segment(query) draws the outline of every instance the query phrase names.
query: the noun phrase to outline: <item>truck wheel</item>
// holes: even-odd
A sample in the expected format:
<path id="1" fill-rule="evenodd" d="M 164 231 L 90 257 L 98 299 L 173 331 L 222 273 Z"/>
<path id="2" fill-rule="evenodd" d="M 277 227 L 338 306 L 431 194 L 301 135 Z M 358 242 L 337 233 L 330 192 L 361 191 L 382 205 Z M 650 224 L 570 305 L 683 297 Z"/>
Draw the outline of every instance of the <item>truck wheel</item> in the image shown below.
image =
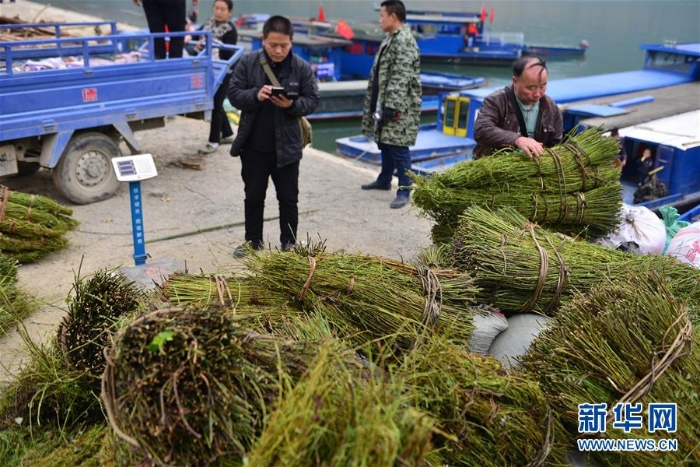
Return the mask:
<path id="1" fill-rule="evenodd" d="M 111 158 L 120 156 L 120 150 L 111 138 L 101 133 L 83 133 L 72 138 L 52 172 L 54 183 L 60 192 L 71 201 L 77 204 L 87 204 L 106 199 L 112 196 L 120 186 L 112 167 Z"/>

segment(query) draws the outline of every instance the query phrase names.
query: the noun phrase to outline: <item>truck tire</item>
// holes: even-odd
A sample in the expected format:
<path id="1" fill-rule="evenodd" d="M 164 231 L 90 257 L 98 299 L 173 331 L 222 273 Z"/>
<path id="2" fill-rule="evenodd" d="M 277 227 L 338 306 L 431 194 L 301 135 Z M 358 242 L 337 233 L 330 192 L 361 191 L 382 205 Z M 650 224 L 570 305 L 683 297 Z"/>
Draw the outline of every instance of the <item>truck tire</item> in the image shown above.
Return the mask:
<path id="1" fill-rule="evenodd" d="M 82 133 L 73 137 L 67 146 L 52 173 L 54 183 L 59 191 L 68 199 L 77 204 L 87 204 L 103 200 L 111 197 L 120 186 L 112 167 L 111 158 L 120 156 L 119 148 L 112 139 L 102 133 Z"/>

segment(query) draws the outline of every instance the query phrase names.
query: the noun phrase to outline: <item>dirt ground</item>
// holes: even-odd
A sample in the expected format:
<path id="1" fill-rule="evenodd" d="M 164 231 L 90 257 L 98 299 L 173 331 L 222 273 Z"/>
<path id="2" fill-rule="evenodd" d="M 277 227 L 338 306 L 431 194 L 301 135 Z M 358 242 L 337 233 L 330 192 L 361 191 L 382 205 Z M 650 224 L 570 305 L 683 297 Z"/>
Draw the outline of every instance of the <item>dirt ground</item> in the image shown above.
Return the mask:
<path id="1" fill-rule="evenodd" d="M 242 268 L 241 263 L 232 257 L 231 251 L 244 240 L 243 184 L 240 175 L 240 159 L 231 157 L 225 145 L 212 155 L 198 156 L 195 150 L 205 142 L 208 131 L 208 122 L 175 117 L 163 128 L 135 133 L 143 153 L 152 153 L 158 172 L 158 177 L 142 182 L 143 212 L 146 242 L 150 242 L 174 235 L 191 234 L 180 238 L 145 244 L 149 257 L 146 266 L 174 260 L 191 272 L 228 272 Z M 299 238 L 324 239 L 330 251 L 340 250 L 409 259 L 429 243 L 430 221 L 419 216 L 419 210 L 412 206 L 397 210 L 388 208 L 395 191 L 362 191 L 360 185 L 376 178 L 379 170 L 312 149 L 306 149 L 300 168 Z M 123 184 L 113 198 L 94 204 L 77 206 L 64 199 L 54 187 L 50 171 L 42 170 L 32 176 L 0 180 L 12 190 L 47 196 L 73 208 L 73 216 L 81 222 L 79 229 L 69 234 L 70 246 L 35 263 L 21 266 L 19 270 L 19 287 L 41 301 L 42 308 L 24 322 L 34 341 L 47 342 L 65 313 L 65 300 L 78 273 L 83 277 L 103 268 L 134 267 L 130 208 L 128 184 Z M 4 385 L 22 361 L 24 344 L 16 332 L 0 339 L 0 388 Z M 265 222 L 264 239 L 272 249 L 279 247 L 279 222 L 275 219 Z M 273 184 L 269 184 L 265 217 L 277 217 L 278 209 Z M 197 230 L 222 226 L 228 227 L 197 234 Z M 122 143 L 122 152 L 128 155 L 128 149 Z"/>

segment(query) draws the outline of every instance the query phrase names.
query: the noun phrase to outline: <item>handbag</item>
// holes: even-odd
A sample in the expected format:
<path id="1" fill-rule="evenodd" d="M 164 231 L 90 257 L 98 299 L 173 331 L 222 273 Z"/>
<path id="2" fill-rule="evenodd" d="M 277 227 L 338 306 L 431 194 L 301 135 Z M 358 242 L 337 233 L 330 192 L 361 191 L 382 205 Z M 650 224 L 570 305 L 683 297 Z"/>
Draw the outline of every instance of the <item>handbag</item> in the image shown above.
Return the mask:
<path id="1" fill-rule="evenodd" d="M 312 126 L 306 117 L 302 116 L 298 118 L 301 135 L 301 143 L 303 148 L 312 144 L 313 132 Z M 260 55 L 260 62 L 265 72 L 273 86 L 277 87 L 281 87 L 280 83 L 272 71 L 267 61 L 263 52 L 261 50 Z"/>

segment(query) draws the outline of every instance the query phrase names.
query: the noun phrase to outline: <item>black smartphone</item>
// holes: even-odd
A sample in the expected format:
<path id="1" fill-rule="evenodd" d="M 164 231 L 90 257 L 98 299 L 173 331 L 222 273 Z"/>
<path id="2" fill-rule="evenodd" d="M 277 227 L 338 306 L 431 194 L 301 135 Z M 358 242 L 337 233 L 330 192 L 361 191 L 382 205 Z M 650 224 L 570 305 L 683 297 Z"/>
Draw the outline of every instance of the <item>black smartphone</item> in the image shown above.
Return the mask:
<path id="1" fill-rule="evenodd" d="M 286 95 L 286 91 L 285 91 L 284 87 L 272 87 L 271 96 L 275 96 Z"/>

